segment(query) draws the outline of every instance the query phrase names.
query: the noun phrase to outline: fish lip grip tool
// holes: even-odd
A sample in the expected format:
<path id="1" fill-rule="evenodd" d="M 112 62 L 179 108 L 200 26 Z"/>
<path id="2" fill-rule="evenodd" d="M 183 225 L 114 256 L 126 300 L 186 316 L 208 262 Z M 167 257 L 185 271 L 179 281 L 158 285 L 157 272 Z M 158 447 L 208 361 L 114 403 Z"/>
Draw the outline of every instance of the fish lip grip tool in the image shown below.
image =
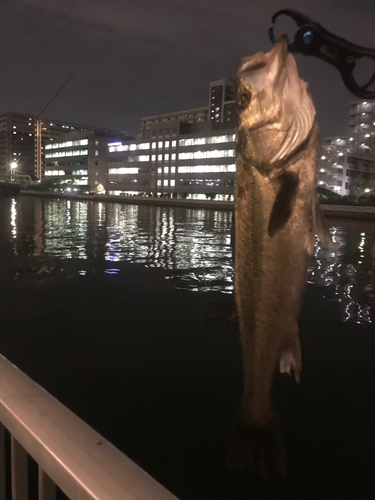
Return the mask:
<path id="1" fill-rule="evenodd" d="M 305 55 L 317 57 L 336 67 L 340 73 L 346 87 L 355 95 L 361 98 L 375 99 L 375 90 L 368 89 L 375 84 L 375 72 L 364 85 L 360 85 L 355 79 L 354 70 L 359 60 L 363 58 L 368 58 L 373 60 L 375 69 L 375 50 L 359 46 L 352 43 L 331 33 L 319 24 L 303 14 L 291 9 L 277 11 L 272 17 L 272 23 L 268 31 L 271 42 L 275 43 L 274 25 L 278 17 L 284 15 L 293 19 L 297 25 L 298 29 L 294 36 L 294 40 L 288 43 L 289 51 L 293 53 L 300 53 Z"/>

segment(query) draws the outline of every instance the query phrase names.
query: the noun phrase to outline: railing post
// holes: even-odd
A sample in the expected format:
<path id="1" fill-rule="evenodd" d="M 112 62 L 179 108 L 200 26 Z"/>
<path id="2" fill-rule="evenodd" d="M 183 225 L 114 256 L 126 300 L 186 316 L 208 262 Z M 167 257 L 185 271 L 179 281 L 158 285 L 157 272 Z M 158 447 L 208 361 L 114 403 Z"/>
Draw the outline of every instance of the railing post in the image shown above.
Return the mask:
<path id="1" fill-rule="evenodd" d="M 24 449 L 12 435 L 11 437 L 11 471 L 12 493 L 12 500 L 28 500 L 28 455 Z"/>
<path id="2" fill-rule="evenodd" d="M 39 489 L 38 491 L 39 495 L 38 496 L 38 500 L 56 500 L 57 488 L 54 482 L 50 478 L 43 470 L 39 465 L 38 472 L 39 479 L 38 484 Z"/>
<path id="3" fill-rule="evenodd" d="M 6 478 L 5 457 L 5 428 L 0 422 L 0 500 L 6 500 Z"/>

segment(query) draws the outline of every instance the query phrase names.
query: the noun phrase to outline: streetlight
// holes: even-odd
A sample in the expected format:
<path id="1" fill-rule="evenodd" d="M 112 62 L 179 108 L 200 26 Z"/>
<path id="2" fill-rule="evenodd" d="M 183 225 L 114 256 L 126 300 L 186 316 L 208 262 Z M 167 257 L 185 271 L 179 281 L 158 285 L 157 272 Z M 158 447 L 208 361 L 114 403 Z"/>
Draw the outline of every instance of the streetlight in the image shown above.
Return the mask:
<path id="1" fill-rule="evenodd" d="M 14 180 L 13 175 L 14 177 L 14 173 L 17 167 L 17 162 L 12 162 L 10 166 L 11 172 L 11 180 Z"/>

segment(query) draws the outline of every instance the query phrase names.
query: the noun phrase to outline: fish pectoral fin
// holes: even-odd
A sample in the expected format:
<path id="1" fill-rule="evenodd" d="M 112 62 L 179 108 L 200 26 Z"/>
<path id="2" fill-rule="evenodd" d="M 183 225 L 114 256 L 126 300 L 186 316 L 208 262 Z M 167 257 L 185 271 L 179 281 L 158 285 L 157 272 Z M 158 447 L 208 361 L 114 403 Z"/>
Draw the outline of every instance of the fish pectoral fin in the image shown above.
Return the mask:
<path id="1" fill-rule="evenodd" d="M 293 344 L 289 348 L 282 351 L 282 355 L 280 361 L 280 372 L 285 373 L 289 375 L 294 375 L 296 382 L 300 382 L 300 376 L 302 367 L 301 354 L 300 342 L 298 336 Z"/>
<path id="2" fill-rule="evenodd" d="M 299 181 L 298 176 L 289 172 L 284 172 L 278 179 L 281 185 L 274 202 L 271 212 L 268 228 L 268 233 L 270 237 L 274 236 L 277 231 L 283 228 L 288 221 L 291 215 Z"/>

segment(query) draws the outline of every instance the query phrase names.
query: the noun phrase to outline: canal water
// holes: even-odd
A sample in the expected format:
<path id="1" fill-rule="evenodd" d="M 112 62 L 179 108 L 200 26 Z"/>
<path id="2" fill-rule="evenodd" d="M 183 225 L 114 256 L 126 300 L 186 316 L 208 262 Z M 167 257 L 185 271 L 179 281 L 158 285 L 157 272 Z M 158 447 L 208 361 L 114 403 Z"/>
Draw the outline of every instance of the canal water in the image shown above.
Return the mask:
<path id="1" fill-rule="evenodd" d="M 0 200 L 0 351 L 182 499 L 210 499 L 274 498 L 276 494 L 251 476 L 229 476 L 224 470 L 225 447 L 240 396 L 241 374 L 240 349 L 233 317 L 233 266 L 230 242 L 231 212 L 222 211 L 20 197 Z M 281 376 L 275 391 L 289 460 L 289 482 L 283 495 L 296 498 L 368 498 L 373 492 L 372 465 L 375 455 L 373 423 L 375 415 L 375 222 L 330 218 L 327 223 L 337 245 L 334 250 L 316 243 L 308 272 L 306 299 L 300 324 L 305 369 L 300 386 Z"/>

